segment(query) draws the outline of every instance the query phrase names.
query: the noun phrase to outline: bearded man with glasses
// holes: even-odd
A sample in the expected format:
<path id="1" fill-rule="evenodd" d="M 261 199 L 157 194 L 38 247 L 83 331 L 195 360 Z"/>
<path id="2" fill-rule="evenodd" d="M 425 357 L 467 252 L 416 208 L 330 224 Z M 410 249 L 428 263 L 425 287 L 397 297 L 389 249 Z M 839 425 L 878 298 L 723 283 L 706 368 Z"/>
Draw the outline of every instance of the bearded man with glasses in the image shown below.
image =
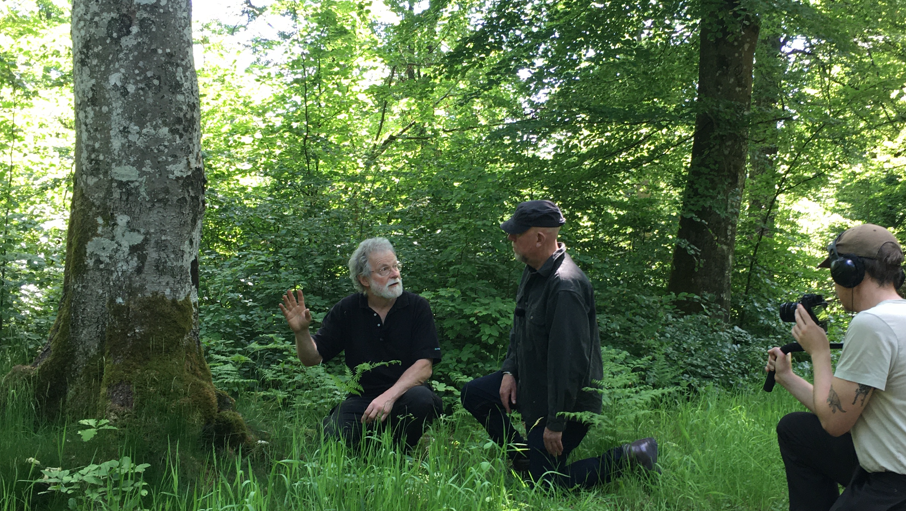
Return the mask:
<path id="1" fill-rule="evenodd" d="M 352 447 L 360 444 L 365 428 L 386 425 L 391 427 L 395 441 L 410 448 L 417 444 L 426 426 L 442 413 L 442 401 L 426 383 L 432 372 L 432 366 L 442 358 L 433 317 L 427 299 L 403 290 L 399 261 L 388 239 L 378 237 L 362 241 L 349 260 L 350 277 L 357 291 L 334 305 L 322 322 L 316 334 L 311 335 L 309 328 L 312 322 L 310 310 L 306 308 L 302 291 L 287 290 L 279 307 L 295 335 L 297 356 L 305 366 L 312 366 L 331 359 L 345 351 L 345 364 L 352 372 L 361 364 L 375 365 L 362 374 L 359 383 L 363 393 L 349 395 L 333 409 L 323 423 L 325 436 L 344 439 Z"/>

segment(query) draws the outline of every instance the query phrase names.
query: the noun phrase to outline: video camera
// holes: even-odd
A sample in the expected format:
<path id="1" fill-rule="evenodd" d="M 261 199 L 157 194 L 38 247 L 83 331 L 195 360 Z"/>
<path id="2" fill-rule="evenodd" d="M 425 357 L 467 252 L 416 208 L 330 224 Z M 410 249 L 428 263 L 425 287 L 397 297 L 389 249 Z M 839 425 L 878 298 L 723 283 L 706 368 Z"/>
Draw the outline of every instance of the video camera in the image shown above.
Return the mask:
<path id="1" fill-rule="evenodd" d="M 819 320 L 816 314 L 816 307 L 820 313 L 829 304 L 824 300 L 823 295 L 809 294 L 803 294 L 799 301 L 782 303 L 779 308 L 779 316 L 782 321 L 791 323 L 795 321 L 795 312 L 799 304 L 802 304 L 811 317 L 814 322 L 820 326 L 826 331 L 827 329 L 827 323 L 826 319 Z"/>
<path id="2" fill-rule="evenodd" d="M 802 304 L 814 322 L 827 332 L 827 322 L 826 317 L 819 319 L 817 312 L 823 312 L 829 303 L 823 299 L 823 295 L 809 294 L 803 294 L 801 298 L 796 302 L 790 302 L 782 303 L 779 308 L 779 315 L 781 320 L 785 322 L 795 322 L 795 312 L 799 304 Z M 783 346 L 779 349 L 785 354 L 794 352 L 805 351 L 797 341 Z M 771 392 L 775 384 L 775 371 L 770 371 L 767 376 L 763 388 L 764 391 Z M 842 343 L 830 343 L 831 349 L 838 349 L 842 348 Z"/>

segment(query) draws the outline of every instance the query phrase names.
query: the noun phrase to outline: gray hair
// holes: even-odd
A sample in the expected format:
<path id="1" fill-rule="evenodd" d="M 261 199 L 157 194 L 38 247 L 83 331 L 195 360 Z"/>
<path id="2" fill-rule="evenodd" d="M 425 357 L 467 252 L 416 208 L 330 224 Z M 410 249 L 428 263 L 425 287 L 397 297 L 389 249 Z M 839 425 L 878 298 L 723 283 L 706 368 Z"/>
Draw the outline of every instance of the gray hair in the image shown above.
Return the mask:
<path id="1" fill-rule="evenodd" d="M 359 276 L 366 276 L 370 275 L 372 270 L 368 262 L 369 258 L 372 253 L 389 251 L 395 253 L 393 246 L 386 238 L 380 237 L 376 237 L 362 241 L 350 257 L 348 264 L 350 272 L 350 277 L 355 287 L 358 292 L 364 292 L 365 288 L 358 279 Z"/>

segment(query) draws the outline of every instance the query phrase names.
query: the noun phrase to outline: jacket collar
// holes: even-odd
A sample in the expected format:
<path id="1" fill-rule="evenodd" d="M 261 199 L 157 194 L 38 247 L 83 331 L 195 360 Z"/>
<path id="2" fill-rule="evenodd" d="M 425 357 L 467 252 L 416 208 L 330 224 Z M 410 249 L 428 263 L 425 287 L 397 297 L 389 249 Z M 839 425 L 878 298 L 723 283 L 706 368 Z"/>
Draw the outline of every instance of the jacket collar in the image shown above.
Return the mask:
<path id="1" fill-rule="evenodd" d="M 562 242 L 558 242 L 558 248 L 545 262 L 537 271 L 533 270 L 532 268 L 527 266 L 532 273 L 536 273 L 545 278 L 551 275 L 559 265 L 565 254 L 566 247 Z"/>

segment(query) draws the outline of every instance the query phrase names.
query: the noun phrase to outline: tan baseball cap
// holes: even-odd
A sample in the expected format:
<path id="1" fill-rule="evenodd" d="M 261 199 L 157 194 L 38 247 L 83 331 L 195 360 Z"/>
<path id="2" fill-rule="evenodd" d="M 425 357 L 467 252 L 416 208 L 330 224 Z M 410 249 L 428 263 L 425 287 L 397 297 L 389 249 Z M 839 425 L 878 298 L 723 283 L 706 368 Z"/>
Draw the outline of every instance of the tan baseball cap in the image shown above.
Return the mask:
<path id="1" fill-rule="evenodd" d="M 881 247 L 892 242 L 902 253 L 902 248 L 896 238 L 886 228 L 873 224 L 863 224 L 844 231 L 833 241 L 828 246 L 829 256 L 818 265 L 819 268 L 829 268 L 834 256 L 834 244 L 837 254 L 848 254 L 871 259 L 876 259 Z"/>

